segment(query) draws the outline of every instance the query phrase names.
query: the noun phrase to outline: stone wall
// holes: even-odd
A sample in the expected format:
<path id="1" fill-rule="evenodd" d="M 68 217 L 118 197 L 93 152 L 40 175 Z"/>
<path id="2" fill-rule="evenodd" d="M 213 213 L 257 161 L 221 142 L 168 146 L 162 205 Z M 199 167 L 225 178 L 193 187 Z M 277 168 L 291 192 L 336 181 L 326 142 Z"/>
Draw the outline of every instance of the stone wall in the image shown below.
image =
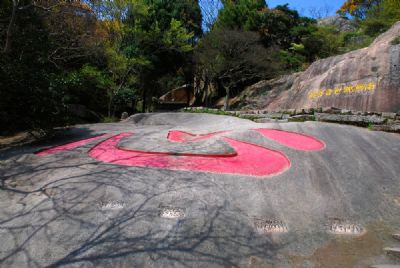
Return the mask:
<path id="1" fill-rule="evenodd" d="M 355 125 L 362 127 L 367 127 L 373 130 L 392 132 L 400 133 L 400 113 L 384 112 L 367 112 L 353 111 L 346 109 L 341 109 L 333 107 L 327 107 L 315 109 L 311 108 L 307 109 L 291 109 L 272 112 L 265 110 L 251 110 L 229 111 L 223 111 L 219 109 L 213 109 L 201 107 L 186 107 L 181 111 L 190 112 L 201 112 L 235 116 L 246 119 L 252 120 L 259 123 L 278 123 L 295 122 L 316 121 Z"/>

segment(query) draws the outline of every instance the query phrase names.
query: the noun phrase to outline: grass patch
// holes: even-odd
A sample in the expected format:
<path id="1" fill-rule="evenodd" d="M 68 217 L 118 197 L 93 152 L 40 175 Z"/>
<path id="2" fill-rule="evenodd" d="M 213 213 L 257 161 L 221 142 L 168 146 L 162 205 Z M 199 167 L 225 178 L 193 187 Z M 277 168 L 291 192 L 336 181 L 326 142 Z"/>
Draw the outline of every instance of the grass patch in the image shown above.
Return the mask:
<path id="1" fill-rule="evenodd" d="M 101 123 L 110 123 L 119 122 L 120 120 L 116 117 L 104 117 L 101 121 Z"/>
<path id="2" fill-rule="evenodd" d="M 204 113 L 218 115 L 223 115 L 230 116 L 253 121 L 260 118 L 259 116 L 250 114 L 241 114 L 237 112 L 227 112 L 222 110 L 209 108 L 198 108 L 192 109 L 184 108 L 180 110 L 181 112 L 196 113 Z"/>
<path id="3" fill-rule="evenodd" d="M 400 36 L 397 37 L 391 41 L 391 45 L 399 45 L 400 43 Z"/>
<path id="4" fill-rule="evenodd" d="M 227 112 L 222 110 L 217 109 L 205 108 L 187 109 L 184 108 L 180 110 L 181 112 L 196 113 L 205 113 L 218 115 L 222 115 L 235 116 L 237 117 L 236 113 Z"/>

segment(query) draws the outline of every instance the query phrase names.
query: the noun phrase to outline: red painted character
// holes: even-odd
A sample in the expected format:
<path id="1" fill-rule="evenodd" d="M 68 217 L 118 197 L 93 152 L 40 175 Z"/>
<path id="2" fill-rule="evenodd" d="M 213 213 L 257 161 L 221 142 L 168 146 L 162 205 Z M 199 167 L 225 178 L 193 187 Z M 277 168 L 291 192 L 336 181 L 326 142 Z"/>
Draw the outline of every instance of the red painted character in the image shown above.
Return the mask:
<path id="1" fill-rule="evenodd" d="M 290 168 L 290 160 L 281 152 L 223 136 L 227 132 L 219 132 L 202 135 L 196 135 L 180 131 L 170 131 L 167 138 L 172 142 L 199 142 L 216 136 L 220 137 L 234 149 L 235 153 L 219 155 L 180 153 L 147 152 L 143 151 L 122 149 L 117 146 L 122 139 L 134 135 L 131 133 L 123 133 L 113 136 L 102 141 L 93 147 L 88 153 L 90 157 L 103 162 L 112 164 L 130 166 L 156 168 L 172 170 L 208 172 L 215 173 L 263 177 L 275 175 L 285 171 Z M 264 136 L 290 148 L 305 151 L 317 151 L 322 150 L 325 146 L 323 142 L 313 137 L 297 133 L 272 129 L 253 129 L 257 132 Z M 45 155 L 67 150 L 71 150 L 94 140 L 105 137 L 103 135 L 72 143 L 51 148 L 37 153 L 39 155 Z"/>

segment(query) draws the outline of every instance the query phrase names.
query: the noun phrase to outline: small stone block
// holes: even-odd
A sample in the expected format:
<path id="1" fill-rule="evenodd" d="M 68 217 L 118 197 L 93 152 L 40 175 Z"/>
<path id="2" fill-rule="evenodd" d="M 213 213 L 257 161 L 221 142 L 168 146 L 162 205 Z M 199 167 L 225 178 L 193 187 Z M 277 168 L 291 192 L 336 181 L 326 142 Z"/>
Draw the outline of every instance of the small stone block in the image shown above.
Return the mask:
<path id="1" fill-rule="evenodd" d="M 396 233 L 398 234 L 393 234 L 392 237 L 397 240 L 400 241 L 400 233 Z"/>
<path id="2" fill-rule="evenodd" d="M 390 119 L 396 119 L 396 113 L 384 112 L 382 113 L 382 117 Z"/>
<path id="3" fill-rule="evenodd" d="M 393 255 L 399 257 L 400 257 L 400 248 L 384 248 L 384 251 L 388 254 Z"/>
<path id="4" fill-rule="evenodd" d="M 400 268 L 400 265 L 397 265 L 387 264 L 385 265 L 374 265 L 370 267 L 372 268 Z"/>

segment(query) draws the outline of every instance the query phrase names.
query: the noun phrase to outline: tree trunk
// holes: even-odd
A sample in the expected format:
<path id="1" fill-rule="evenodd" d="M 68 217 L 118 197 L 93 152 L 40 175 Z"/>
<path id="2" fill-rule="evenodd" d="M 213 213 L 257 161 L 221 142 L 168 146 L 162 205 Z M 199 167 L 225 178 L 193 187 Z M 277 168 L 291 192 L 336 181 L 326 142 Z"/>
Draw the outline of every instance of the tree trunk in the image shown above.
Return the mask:
<path id="1" fill-rule="evenodd" d="M 134 98 L 132 100 L 132 110 L 131 108 L 132 114 L 136 114 L 137 112 L 136 108 L 137 106 L 137 100 L 138 99 Z"/>
<path id="2" fill-rule="evenodd" d="M 190 105 L 191 98 L 192 88 L 191 86 L 187 86 L 185 89 L 186 97 L 187 97 L 186 102 L 186 106 L 189 107 Z"/>
<path id="3" fill-rule="evenodd" d="M 18 5 L 18 0 L 12 0 L 13 4 L 11 16 L 9 24 L 7 29 L 6 36 L 5 44 L 3 52 L 5 53 L 9 53 L 11 50 L 12 37 L 14 29 L 14 27 L 16 19 L 16 13 Z"/>
<path id="4" fill-rule="evenodd" d="M 111 111 L 113 100 L 113 92 L 111 92 L 111 95 L 108 102 L 108 117 L 111 117 Z"/>
<path id="5" fill-rule="evenodd" d="M 146 90 L 143 90 L 142 101 L 142 113 L 145 113 L 146 111 Z"/>
<path id="6" fill-rule="evenodd" d="M 209 87 L 211 86 L 211 82 L 209 81 L 207 77 L 206 76 L 204 83 L 203 93 L 204 98 L 204 102 L 206 107 L 210 107 L 210 100 Z"/>
<path id="7" fill-rule="evenodd" d="M 113 106 L 112 116 L 114 119 L 116 110 L 116 105 Z"/>
<path id="8" fill-rule="evenodd" d="M 230 110 L 229 109 L 229 105 L 230 91 L 229 87 L 225 87 L 226 93 L 226 95 L 224 103 L 224 109 L 223 107 L 224 111 Z"/>

